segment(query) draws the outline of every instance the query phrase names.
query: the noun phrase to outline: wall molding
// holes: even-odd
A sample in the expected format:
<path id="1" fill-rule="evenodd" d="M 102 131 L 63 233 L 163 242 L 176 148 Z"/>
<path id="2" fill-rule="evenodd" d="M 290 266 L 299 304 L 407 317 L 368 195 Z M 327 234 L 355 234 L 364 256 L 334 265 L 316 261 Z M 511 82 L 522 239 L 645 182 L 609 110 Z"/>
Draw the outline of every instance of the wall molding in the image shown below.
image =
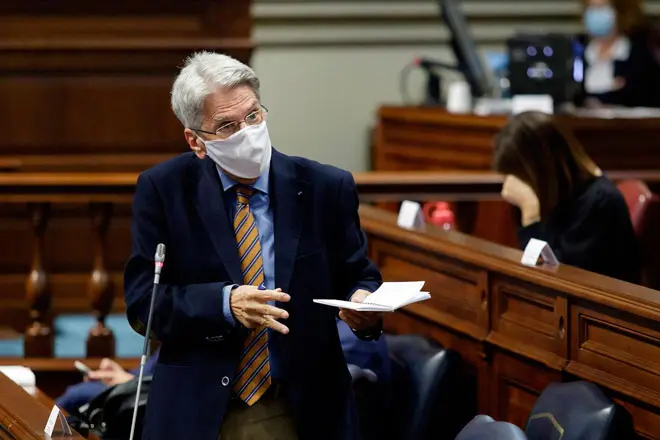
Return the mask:
<path id="1" fill-rule="evenodd" d="M 435 1 L 309 1 L 268 1 L 260 0 L 253 4 L 254 38 L 259 47 L 285 47 L 348 46 L 439 45 L 448 43 L 449 33 L 439 17 L 439 7 Z M 581 7 L 576 0 L 534 1 L 474 1 L 466 0 L 461 3 L 472 28 L 472 34 L 479 45 L 500 45 L 516 31 L 530 31 L 577 32 L 581 29 L 580 18 Z M 650 16 L 660 17 L 660 0 L 647 0 L 647 10 Z"/>

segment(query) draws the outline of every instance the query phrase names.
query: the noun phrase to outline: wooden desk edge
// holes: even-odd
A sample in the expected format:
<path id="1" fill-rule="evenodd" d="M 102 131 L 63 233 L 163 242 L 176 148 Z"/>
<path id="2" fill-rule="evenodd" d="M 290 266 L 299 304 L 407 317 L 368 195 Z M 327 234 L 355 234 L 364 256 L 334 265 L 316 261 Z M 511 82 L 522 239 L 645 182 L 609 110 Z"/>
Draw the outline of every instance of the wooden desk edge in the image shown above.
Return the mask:
<path id="1" fill-rule="evenodd" d="M 424 232 L 403 229 L 396 226 L 396 214 L 381 209 L 362 205 L 360 209 L 360 216 L 363 227 L 368 231 L 375 231 L 382 236 L 399 243 L 408 243 L 418 249 L 423 249 L 433 253 L 450 256 L 475 265 L 574 296 L 597 302 L 610 307 L 623 310 L 648 319 L 660 321 L 660 296 L 658 291 L 604 276 L 566 265 L 555 267 L 524 267 L 520 262 L 522 255 L 521 251 L 503 246 L 453 231 L 448 232 L 428 224 Z M 429 241 L 429 237 L 437 238 Z M 478 249 L 478 253 L 471 250 Z"/>

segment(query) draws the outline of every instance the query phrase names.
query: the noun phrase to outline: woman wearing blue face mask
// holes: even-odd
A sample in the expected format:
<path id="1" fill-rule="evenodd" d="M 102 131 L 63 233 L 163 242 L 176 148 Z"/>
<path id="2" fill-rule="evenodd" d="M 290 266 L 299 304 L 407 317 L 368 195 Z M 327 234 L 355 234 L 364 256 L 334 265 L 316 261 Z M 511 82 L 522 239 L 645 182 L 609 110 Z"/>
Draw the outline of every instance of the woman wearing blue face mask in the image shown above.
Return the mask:
<path id="1" fill-rule="evenodd" d="M 660 44 L 656 41 L 658 33 L 646 24 L 642 9 L 642 0 L 583 0 L 585 7 L 583 21 L 588 38 L 584 56 L 586 67 L 584 79 L 584 90 L 587 98 L 584 105 L 595 106 L 660 107 Z"/>

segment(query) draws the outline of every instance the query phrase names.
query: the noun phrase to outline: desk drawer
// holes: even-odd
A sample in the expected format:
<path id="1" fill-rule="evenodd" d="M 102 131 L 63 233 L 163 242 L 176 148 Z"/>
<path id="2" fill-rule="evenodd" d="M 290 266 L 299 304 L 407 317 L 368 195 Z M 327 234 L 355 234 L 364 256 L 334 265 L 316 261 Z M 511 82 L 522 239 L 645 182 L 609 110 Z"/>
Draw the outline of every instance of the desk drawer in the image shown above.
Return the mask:
<path id="1" fill-rule="evenodd" d="M 372 257 L 381 270 L 385 281 L 395 281 L 426 280 L 424 290 L 430 292 L 432 299 L 406 307 L 409 312 L 433 321 L 444 326 L 478 339 L 484 338 L 487 334 L 489 326 L 488 317 L 487 271 L 450 258 L 411 251 L 401 246 L 396 246 L 384 241 L 371 240 Z"/>
<path id="2" fill-rule="evenodd" d="M 559 369 L 565 367 L 568 348 L 566 332 L 567 300 L 561 293 L 530 284 L 520 280 L 497 274 L 491 274 L 491 313 L 492 331 L 487 340 L 499 347 L 515 351 L 519 354 L 543 363 L 552 368 Z"/>
<path id="3" fill-rule="evenodd" d="M 571 309 L 570 363 L 567 368 L 568 372 L 584 379 L 595 381 L 609 388 L 640 399 L 655 406 L 660 406 L 660 323 L 629 315 L 624 312 L 591 306 L 573 305 Z"/>

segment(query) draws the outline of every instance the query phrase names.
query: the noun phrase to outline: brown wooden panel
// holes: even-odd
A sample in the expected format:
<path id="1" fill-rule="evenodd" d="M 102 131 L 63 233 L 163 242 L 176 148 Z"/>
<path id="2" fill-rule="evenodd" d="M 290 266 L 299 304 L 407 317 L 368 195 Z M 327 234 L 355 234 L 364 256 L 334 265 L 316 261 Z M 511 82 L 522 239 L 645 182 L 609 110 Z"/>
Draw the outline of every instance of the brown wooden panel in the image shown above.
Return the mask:
<path id="1" fill-rule="evenodd" d="M 425 287 L 433 297 L 422 304 L 408 306 L 421 314 L 439 322 L 451 321 L 453 325 L 460 327 L 470 335 L 476 338 L 484 337 L 488 330 L 488 306 L 486 274 L 475 267 L 456 260 L 435 258 L 381 241 L 374 241 L 371 245 L 372 256 L 382 271 L 384 279 L 390 281 L 413 280 L 426 280 Z"/>
<path id="2" fill-rule="evenodd" d="M 0 123 L 0 129 L 6 133 L 0 146 L 0 155 L 20 151 L 28 155 L 50 153 L 64 154 L 74 152 L 85 154 L 136 153 L 185 152 L 186 148 L 181 127 L 169 107 L 169 91 L 175 71 L 174 64 L 167 75 L 123 75 L 119 77 L 86 75 L 83 79 L 78 76 L 38 77 L 5 77 L 0 83 L 0 92 L 6 116 Z M 58 101 L 57 111 L 43 103 Z M 30 124 L 31 130 L 26 130 L 25 124 Z"/>
<path id="3" fill-rule="evenodd" d="M 420 171 L 424 170 L 465 171 L 490 170 L 492 166 L 493 137 L 507 122 L 507 117 L 450 114 L 440 107 L 405 107 L 383 106 L 379 110 L 372 151 L 372 162 L 374 170 Z M 559 117 L 561 123 L 574 132 L 577 138 L 600 167 L 606 171 L 625 170 L 644 170 L 660 168 L 660 122 L 656 119 L 603 119 L 579 117 Z M 512 217 L 512 208 L 502 202 L 482 202 L 470 227 L 461 231 L 507 246 L 518 247 L 515 233 L 516 225 Z M 635 133 L 643 142 L 630 143 L 630 133 Z"/>
<path id="4" fill-rule="evenodd" d="M 540 364 L 531 361 L 505 354 L 501 352 L 495 352 L 492 359 L 491 378 L 491 416 L 498 420 L 508 421 L 523 428 L 536 400 L 545 387 L 552 382 L 561 380 L 561 372 L 545 368 Z"/>
<path id="5" fill-rule="evenodd" d="M 180 124 L 170 110 L 170 91 L 173 79 L 185 58 L 195 51 L 210 50 L 225 53 L 248 63 L 252 53 L 250 1 L 215 0 L 186 2 L 149 0 L 98 2 L 71 0 L 48 2 L 32 0 L 6 0 L 0 6 L 0 106 L 0 114 L 4 115 L 0 128 L 4 135 L 0 143 L 0 168 L 16 171 L 140 171 L 187 149 Z"/>
<path id="6" fill-rule="evenodd" d="M 491 312 L 492 330 L 488 337 L 489 342 L 502 347 L 513 347 L 517 353 L 523 353 L 553 368 L 561 369 L 566 363 L 565 359 L 567 355 L 568 343 L 565 337 L 566 333 L 567 302 L 565 297 L 551 290 L 545 289 L 508 277 L 492 276 L 490 289 L 492 305 Z"/>
<path id="7" fill-rule="evenodd" d="M 626 392 L 629 396 L 653 403 L 660 406 L 660 326 L 658 322 L 637 319 L 633 322 L 621 318 L 621 312 L 600 307 L 587 307 L 583 305 L 571 306 L 571 325 L 576 330 L 571 333 L 570 344 L 570 362 L 566 370 L 576 376 L 592 380 L 596 377 L 609 388 L 621 392 Z"/>
<path id="8" fill-rule="evenodd" d="M 656 291 L 567 266 L 531 268 L 520 264 L 521 253 L 469 236 L 429 226 L 423 231 L 411 231 L 396 227 L 396 215 L 363 205 L 360 210 L 362 224 L 370 240 L 371 253 L 388 267 L 388 273 L 397 273 L 400 279 L 411 279 L 409 275 L 430 275 L 411 269 L 423 264 L 426 271 L 447 273 L 443 262 L 456 261 L 485 273 L 490 318 L 488 333 L 478 337 L 466 327 L 461 309 L 443 309 L 441 314 L 433 309 L 437 306 L 428 301 L 409 306 L 405 311 L 387 315 L 387 331 L 419 333 L 454 348 L 474 366 L 477 375 L 479 411 L 523 426 L 537 397 L 550 382 L 578 378 L 596 383 L 609 395 L 630 409 L 637 431 L 645 438 L 660 439 L 659 359 L 660 335 L 660 297 Z M 465 304 L 476 315 L 480 303 L 473 301 Z M 442 288 L 433 286 L 430 293 Z"/>
<path id="9" fill-rule="evenodd" d="M 657 429 L 660 424 L 660 410 L 633 400 L 627 397 L 614 394 L 614 401 L 618 404 L 622 405 L 630 414 L 634 421 L 635 429 L 640 439 L 655 439 L 658 437 L 653 433 L 657 433 Z"/>
<path id="10" fill-rule="evenodd" d="M 477 170 L 491 169 L 492 137 L 507 121 L 507 117 L 497 116 L 453 115 L 438 107 L 400 107 L 384 106 L 379 111 L 379 128 L 376 133 L 374 151 L 374 169 L 412 169 Z M 637 169 L 646 170 L 660 167 L 660 139 L 657 119 L 605 119 L 567 116 L 559 118 L 562 124 L 574 132 L 578 140 L 583 143 L 587 151 L 602 168 L 608 170 Z M 644 142 L 630 144 L 630 132 L 643 133 Z M 626 153 L 622 154 L 621 145 L 626 145 Z"/>
<path id="11" fill-rule="evenodd" d="M 44 431 L 51 409 L 43 405 L 3 374 L 0 374 L 0 424 L 7 429 L 7 432 L 11 434 L 16 438 L 24 440 L 41 440 L 45 438 Z M 67 437 L 54 433 L 51 440 L 62 440 L 65 438 L 72 440 L 80 440 L 84 438 L 74 431 L 72 435 Z"/>

